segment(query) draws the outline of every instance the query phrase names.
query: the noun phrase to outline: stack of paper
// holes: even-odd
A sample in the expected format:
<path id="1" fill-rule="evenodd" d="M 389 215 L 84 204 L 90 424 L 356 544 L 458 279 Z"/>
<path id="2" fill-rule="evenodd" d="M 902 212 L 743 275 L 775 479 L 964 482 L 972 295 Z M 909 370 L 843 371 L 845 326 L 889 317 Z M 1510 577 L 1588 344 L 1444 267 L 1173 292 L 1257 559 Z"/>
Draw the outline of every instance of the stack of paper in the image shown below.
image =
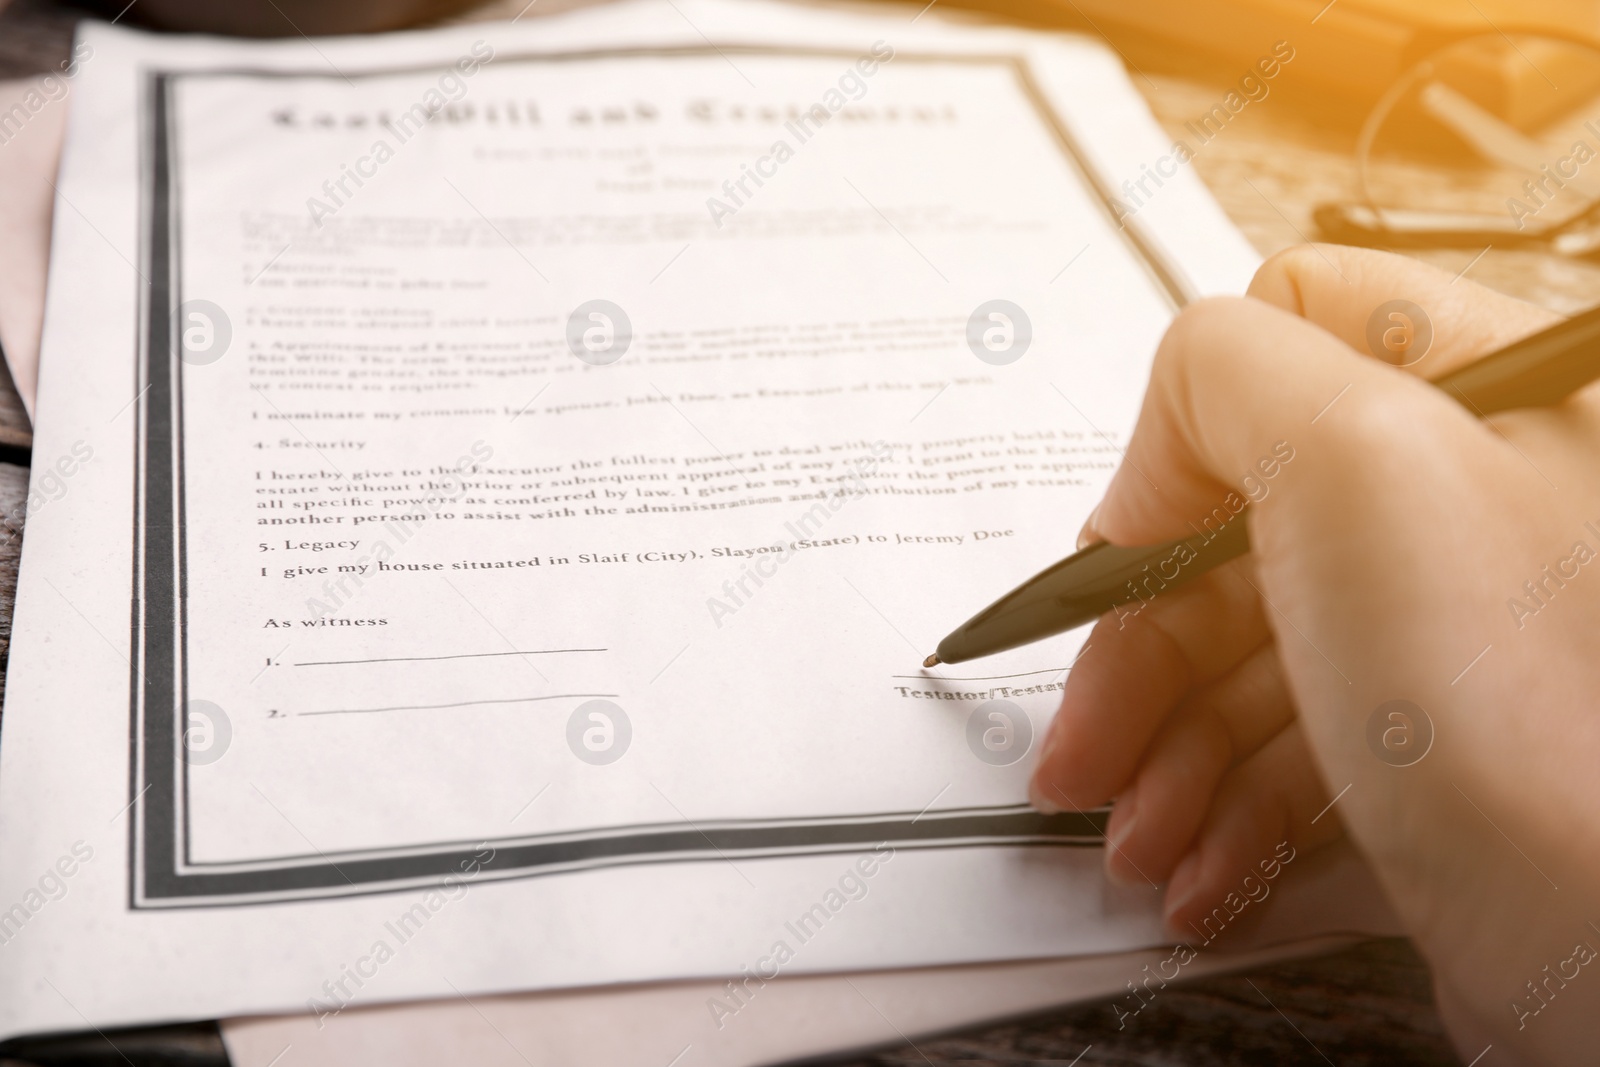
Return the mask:
<path id="1" fill-rule="evenodd" d="M 488 994 L 670 982 L 666 987 L 500 1000 L 486 1008 L 562 1050 L 548 1017 L 698 1004 L 683 1030 L 650 1022 L 651 1051 L 736 1063 L 892 1035 L 986 1017 L 1123 986 L 1163 943 L 1154 888 L 1116 890 L 1100 876 L 1101 817 L 1035 815 L 1023 787 L 1081 638 L 1072 636 L 956 671 L 915 666 L 945 627 L 1061 553 L 1115 466 L 1165 322 L 1189 298 L 1242 289 L 1256 258 L 1188 172 L 1131 210 L 1115 190 L 1168 148 L 1112 56 L 1080 40 L 812 9 L 677 1 L 618 5 L 526 25 L 487 24 L 372 39 L 267 44 L 161 39 L 94 26 L 81 41 L 54 223 L 34 452 L 65 489 L 29 519 L 0 755 L 0 902 L 11 902 L 0 965 L 0 1035 L 285 1011 L 321 1034 L 364 1034 L 359 1009 L 386 1002 L 452 997 L 461 1020 Z M 844 990 L 930 998 L 979 980 L 991 991 L 948 1015 L 841 1009 Z M 1257 945 L 1369 924 L 1316 906 L 1332 881 L 1305 879 L 1319 921 L 1257 931 Z M 1094 961 L 836 979 L 830 973 L 1092 956 Z M 236 1049 L 300 1031 L 284 1020 L 232 1026 Z M 413 1011 L 403 1019 L 439 1035 L 441 1017 Z M 612 1040 L 619 1063 L 647 1046 Z"/>

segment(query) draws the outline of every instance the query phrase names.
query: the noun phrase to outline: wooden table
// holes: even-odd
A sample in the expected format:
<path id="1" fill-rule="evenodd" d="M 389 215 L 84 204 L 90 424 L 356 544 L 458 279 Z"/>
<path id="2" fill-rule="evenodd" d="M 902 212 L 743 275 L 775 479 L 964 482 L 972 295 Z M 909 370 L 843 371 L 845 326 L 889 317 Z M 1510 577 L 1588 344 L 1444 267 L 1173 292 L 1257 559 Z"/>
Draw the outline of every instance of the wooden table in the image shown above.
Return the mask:
<path id="1" fill-rule="evenodd" d="M 1221 1067 L 1225 1065 L 1459 1065 L 1434 1011 L 1428 969 L 1406 941 L 1386 939 L 1331 956 L 1173 986 L 1155 1006 L 1122 1031 L 1108 1003 L 1080 1005 L 1013 1022 L 834 1061 L 849 1065 L 975 1062 L 1006 1064 L 1148 1065 L 1152 1067 Z M 1292 89 L 1246 110 L 1199 153 L 1191 164 L 1263 255 L 1317 236 L 1310 212 L 1317 203 L 1353 196 L 1355 173 L 1353 150 L 1360 116 L 1294 96 Z M 1526 251 L 1440 249 L 1411 255 L 1564 313 L 1600 302 L 1600 268 L 1593 263 Z M 116 1046 L 98 1036 L 26 1051 L 29 1063 L 223 1065 L 228 1061 L 214 1026 L 200 1026 L 110 1035 Z M 1172 136 L 1219 100 L 1240 72 L 1149 54 L 1120 39 L 1117 44 L 1136 71 L 1135 83 Z M 66 57 L 77 13 L 44 0 L 21 0 L 0 11 L 0 78 L 37 74 Z M 8 640 L 20 542 L 14 537 L 0 543 L 0 657 Z M 0 444 L 0 507 L 9 515 L 25 493 L 27 474 L 17 450 Z M 0 385 L 0 430 L 28 431 L 26 419 L 7 377 Z M 1495 1067 L 1492 1052 L 1482 1067 Z"/>

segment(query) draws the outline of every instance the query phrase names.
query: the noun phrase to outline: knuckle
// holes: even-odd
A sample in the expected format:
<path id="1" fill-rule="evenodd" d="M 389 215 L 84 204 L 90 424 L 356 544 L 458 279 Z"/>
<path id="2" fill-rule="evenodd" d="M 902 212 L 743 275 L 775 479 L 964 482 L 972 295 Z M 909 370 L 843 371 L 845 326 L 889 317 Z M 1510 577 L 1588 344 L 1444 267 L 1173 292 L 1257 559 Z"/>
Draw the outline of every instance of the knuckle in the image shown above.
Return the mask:
<path id="1" fill-rule="evenodd" d="M 1327 256 L 1334 255 L 1343 256 L 1343 250 L 1304 242 L 1279 251 L 1270 256 L 1258 269 L 1247 291 L 1252 295 L 1287 291 L 1294 296 L 1298 310 L 1299 294 L 1302 287 L 1334 276 L 1334 268 Z"/>
<path id="2" fill-rule="evenodd" d="M 1204 346 L 1205 342 L 1234 327 L 1247 302 L 1244 298 L 1227 296 L 1214 296 L 1200 299 L 1182 309 L 1174 318 L 1168 329 L 1163 347 L 1180 352 L 1192 351 Z"/>
<path id="3" fill-rule="evenodd" d="M 1439 422 L 1439 414 L 1462 416 L 1457 412 L 1439 412 L 1448 401 L 1422 393 L 1428 386 L 1399 379 L 1389 387 L 1354 390 L 1341 402 L 1349 405 L 1336 419 L 1325 419 L 1317 428 L 1334 447 L 1328 453 L 1341 458 L 1341 465 L 1352 473 L 1365 472 L 1385 481 L 1398 472 L 1414 468 L 1418 460 L 1435 452 L 1453 437 Z"/>
<path id="4" fill-rule="evenodd" d="M 1211 696 L 1200 700 L 1196 713 L 1199 746 L 1196 754 L 1218 771 L 1234 766 L 1242 759 L 1246 751 L 1226 716 Z"/>
<path id="5" fill-rule="evenodd" d="M 1158 381 L 1180 382 L 1186 378 L 1195 364 L 1228 350 L 1228 338 L 1236 335 L 1242 325 L 1241 317 L 1248 313 L 1246 299 L 1235 297 L 1208 297 L 1187 306 L 1173 319 L 1157 349 L 1153 367 L 1153 378 Z"/>

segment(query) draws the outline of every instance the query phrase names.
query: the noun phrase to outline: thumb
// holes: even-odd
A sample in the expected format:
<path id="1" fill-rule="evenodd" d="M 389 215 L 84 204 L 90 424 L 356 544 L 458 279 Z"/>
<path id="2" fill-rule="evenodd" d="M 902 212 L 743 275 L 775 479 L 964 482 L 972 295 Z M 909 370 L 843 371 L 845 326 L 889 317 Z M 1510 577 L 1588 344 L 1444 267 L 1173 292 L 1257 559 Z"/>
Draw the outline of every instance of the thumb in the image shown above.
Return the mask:
<path id="1" fill-rule="evenodd" d="M 1373 429 L 1396 419 L 1412 425 L 1419 419 L 1472 425 L 1472 420 L 1447 398 L 1411 375 L 1358 354 L 1325 330 L 1286 310 L 1249 297 L 1211 299 L 1190 306 L 1175 319 L 1158 349 L 1142 410 L 1121 464 L 1081 541 L 1104 540 L 1121 545 L 1149 544 L 1213 533 L 1248 504 L 1268 497 L 1284 465 L 1310 446 L 1340 464 L 1384 463 L 1385 440 Z"/>

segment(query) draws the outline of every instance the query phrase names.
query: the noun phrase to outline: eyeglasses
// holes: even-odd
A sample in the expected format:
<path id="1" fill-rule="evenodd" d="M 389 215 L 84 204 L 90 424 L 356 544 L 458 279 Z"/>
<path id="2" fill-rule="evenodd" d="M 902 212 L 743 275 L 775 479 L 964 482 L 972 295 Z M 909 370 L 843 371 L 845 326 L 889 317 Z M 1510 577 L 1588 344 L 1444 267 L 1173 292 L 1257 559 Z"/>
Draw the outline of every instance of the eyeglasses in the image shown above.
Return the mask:
<path id="1" fill-rule="evenodd" d="M 1600 45 L 1543 32 L 1508 34 L 1492 32 L 1456 40 L 1413 65 L 1384 93 L 1362 126 L 1357 145 L 1359 202 L 1320 205 L 1313 216 L 1325 236 L 1346 243 L 1392 247 L 1534 247 L 1576 257 L 1600 253 Z"/>

